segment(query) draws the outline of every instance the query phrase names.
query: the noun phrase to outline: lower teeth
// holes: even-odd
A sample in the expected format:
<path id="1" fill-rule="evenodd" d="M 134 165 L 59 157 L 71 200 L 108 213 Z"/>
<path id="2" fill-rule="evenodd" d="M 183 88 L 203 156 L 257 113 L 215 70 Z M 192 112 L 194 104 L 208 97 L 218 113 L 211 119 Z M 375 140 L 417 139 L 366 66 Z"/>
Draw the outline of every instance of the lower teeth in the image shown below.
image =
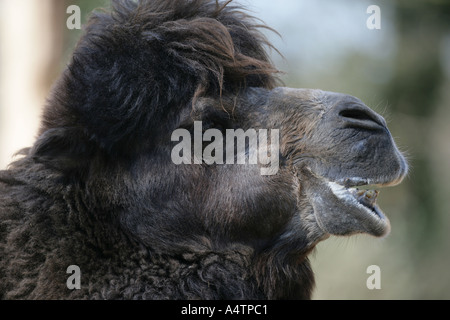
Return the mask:
<path id="1" fill-rule="evenodd" d="M 351 192 L 358 202 L 368 207 L 373 208 L 375 205 L 376 201 L 379 191 L 375 190 L 368 190 L 350 189 Z"/>

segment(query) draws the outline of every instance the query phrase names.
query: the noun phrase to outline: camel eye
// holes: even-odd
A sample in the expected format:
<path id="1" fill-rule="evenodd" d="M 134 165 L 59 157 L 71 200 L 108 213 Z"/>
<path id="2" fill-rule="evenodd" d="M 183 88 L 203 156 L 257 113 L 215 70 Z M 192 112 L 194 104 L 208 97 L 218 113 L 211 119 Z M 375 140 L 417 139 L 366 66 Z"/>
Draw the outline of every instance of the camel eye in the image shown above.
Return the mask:
<path id="1" fill-rule="evenodd" d="M 226 129 L 234 127 L 229 115 L 225 111 L 221 110 L 220 111 L 213 109 L 209 109 L 211 110 L 206 110 L 203 114 L 201 119 L 202 123 L 203 131 L 210 129 L 215 129 L 219 130 L 224 133 Z"/>
<path id="2" fill-rule="evenodd" d="M 218 119 L 212 118 L 207 119 L 202 121 L 202 126 L 203 132 L 210 129 L 216 129 L 222 131 L 220 132 L 224 132 L 225 129 L 222 122 Z"/>

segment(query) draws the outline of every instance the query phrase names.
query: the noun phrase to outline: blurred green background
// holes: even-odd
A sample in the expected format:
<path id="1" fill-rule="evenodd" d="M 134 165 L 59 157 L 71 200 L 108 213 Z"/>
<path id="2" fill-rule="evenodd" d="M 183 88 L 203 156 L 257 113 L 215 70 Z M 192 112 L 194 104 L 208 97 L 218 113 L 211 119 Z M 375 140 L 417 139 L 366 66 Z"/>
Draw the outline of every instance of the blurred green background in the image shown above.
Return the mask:
<path id="1" fill-rule="evenodd" d="M 358 97 L 386 118 L 396 142 L 408 157 L 411 169 L 410 174 L 401 185 L 381 190 L 378 202 L 391 221 L 392 233 L 381 240 L 363 235 L 345 238 L 333 237 L 319 244 L 311 259 L 316 276 L 316 289 L 313 299 L 450 299 L 450 34 L 450 0 L 423 1 L 415 0 L 378 1 L 330 0 L 235 0 L 281 34 L 266 31 L 267 36 L 285 58 L 275 52 L 271 52 L 274 63 L 284 72 L 282 78 L 285 86 L 311 88 L 348 93 Z M 67 29 L 67 6 L 74 4 L 80 6 L 83 24 L 92 9 L 107 5 L 108 0 L 0 0 L 0 147 L 0 166 L 4 167 L 11 159 L 12 151 L 26 146 L 33 139 L 38 123 L 38 113 L 52 84 L 66 63 L 82 31 Z M 378 265 L 381 271 L 381 289 L 367 289 L 366 280 L 371 275 L 365 272 L 370 265 Z M 377 5 L 381 10 L 381 29 L 370 30 L 365 23 L 372 13 L 365 12 L 370 5 Z M 31 78 L 30 68 L 26 69 L 22 80 L 11 80 L 19 73 L 14 65 L 23 66 L 29 58 L 38 70 Z M 31 47 L 11 48 L 27 35 L 38 42 Z M 27 18 L 18 19 L 14 14 L 24 15 L 34 5 L 35 11 Z M 38 93 L 28 100 L 19 100 L 34 89 Z M 49 47 L 46 54 L 38 53 Z M 26 80 L 31 83 L 27 91 Z M 25 136 L 20 141 L 19 133 Z"/>

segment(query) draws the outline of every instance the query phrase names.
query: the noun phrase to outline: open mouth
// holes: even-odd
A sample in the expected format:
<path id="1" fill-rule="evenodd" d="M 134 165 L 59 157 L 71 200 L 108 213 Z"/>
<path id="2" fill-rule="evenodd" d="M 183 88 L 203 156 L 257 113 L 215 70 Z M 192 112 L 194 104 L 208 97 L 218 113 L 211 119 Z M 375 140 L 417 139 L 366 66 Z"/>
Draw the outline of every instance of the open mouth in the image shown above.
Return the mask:
<path id="1" fill-rule="evenodd" d="M 334 181 L 325 181 L 335 198 L 328 203 L 334 207 L 329 207 L 327 216 L 331 218 L 334 212 L 338 213 L 332 219 L 328 219 L 322 215 L 322 222 L 326 222 L 324 226 L 330 230 L 335 230 L 337 234 L 350 234 L 356 232 L 364 232 L 369 233 L 375 236 L 383 236 L 390 232 L 390 222 L 376 203 L 379 193 L 378 188 L 387 185 L 371 181 L 368 179 L 349 179 Z M 333 225 L 332 229 L 329 225 Z"/>
<path id="2" fill-rule="evenodd" d="M 335 195 L 337 197 L 345 203 L 351 206 L 354 206 L 377 219 L 386 220 L 386 217 L 376 203 L 379 192 L 375 187 L 380 187 L 380 185 L 371 185 L 368 180 L 360 179 L 346 179 L 344 183 L 342 184 L 336 182 L 328 181 L 328 185 Z"/>
<path id="3" fill-rule="evenodd" d="M 334 182 L 329 181 L 328 184 L 330 188 L 337 197 L 341 200 L 350 205 L 355 206 L 367 213 L 378 219 L 386 220 L 386 217 L 376 203 L 379 191 L 372 188 L 376 186 L 368 185 L 358 185 L 363 188 L 353 187 L 347 187 Z"/>
<path id="4" fill-rule="evenodd" d="M 350 192 L 360 204 L 371 210 L 371 211 L 379 217 L 382 218 L 384 217 L 376 204 L 376 202 L 379 192 L 378 190 L 370 190 L 372 189 L 367 190 L 355 188 L 352 188 L 348 190 L 350 191 Z"/>
<path id="5" fill-rule="evenodd" d="M 313 208 L 315 219 L 320 229 L 329 234 L 345 236 L 360 233 L 366 233 L 378 237 L 386 236 L 390 231 L 390 221 L 377 204 L 379 193 L 378 189 L 384 187 L 392 186 L 398 183 L 399 179 L 394 176 L 384 176 L 379 179 L 363 178 L 350 178 L 346 177 L 342 178 L 332 179 L 315 174 L 309 169 L 302 171 L 304 177 L 310 178 L 304 180 L 304 191 L 306 195 L 310 200 Z"/>

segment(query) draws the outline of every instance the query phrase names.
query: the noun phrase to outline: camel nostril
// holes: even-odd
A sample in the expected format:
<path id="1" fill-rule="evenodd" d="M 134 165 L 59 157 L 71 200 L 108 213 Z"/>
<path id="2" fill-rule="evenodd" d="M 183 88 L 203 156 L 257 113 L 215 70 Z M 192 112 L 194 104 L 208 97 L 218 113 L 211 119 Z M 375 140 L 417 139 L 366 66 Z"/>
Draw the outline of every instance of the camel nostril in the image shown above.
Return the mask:
<path id="1" fill-rule="evenodd" d="M 343 110 L 338 114 L 342 117 L 354 119 L 359 120 L 373 120 L 373 119 L 369 114 L 362 110 L 354 109 L 349 109 L 347 110 Z"/>
<path id="2" fill-rule="evenodd" d="M 369 108 L 361 106 L 351 106 L 353 107 L 346 108 L 339 111 L 338 115 L 344 119 L 347 125 L 345 126 L 354 127 L 359 127 L 375 129 L 380 127 L 385 128 L 386 126 L 382 117 L 377 114 Z"/>

